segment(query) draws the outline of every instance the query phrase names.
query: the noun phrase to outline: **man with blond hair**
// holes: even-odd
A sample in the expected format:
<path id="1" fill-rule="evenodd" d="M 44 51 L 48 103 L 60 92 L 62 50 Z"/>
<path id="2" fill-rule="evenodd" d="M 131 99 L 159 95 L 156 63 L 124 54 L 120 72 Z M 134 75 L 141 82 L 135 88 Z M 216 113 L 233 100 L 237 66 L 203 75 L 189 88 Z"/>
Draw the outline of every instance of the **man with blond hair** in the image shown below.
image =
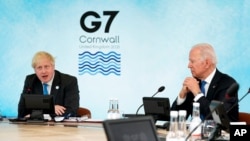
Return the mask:
<path id="1" fill-rule="evenodd" d="M 43 51 L 38 51 L 34 56 L 32 60 L 32 66 L 34 70 L 34 74 L 27 75 L 25 80 L 23 89 L 22 94 L 31 94 L 29 95 L 35 94 L 42 95 L 45 93 L 49 94 L 54 96 L 55 112 L 55 116 L 65 116 L 70 114 L 72 116 L 76 116 L 78 108 L 79 108 L 79 92 L 77 78 L 73 76 L 59 72 L 58 70 L 55 70 L 55 61 L 53 56 L 47 52 Z M 29 117 L 31 113 L 32 112 L 24 108 L 24 100 L 22 96 L 21 95 L 20 100 L 18 106 L 18 118 Z M 48 87 L 44 88 L 43 87 L 44 83 Z"/>

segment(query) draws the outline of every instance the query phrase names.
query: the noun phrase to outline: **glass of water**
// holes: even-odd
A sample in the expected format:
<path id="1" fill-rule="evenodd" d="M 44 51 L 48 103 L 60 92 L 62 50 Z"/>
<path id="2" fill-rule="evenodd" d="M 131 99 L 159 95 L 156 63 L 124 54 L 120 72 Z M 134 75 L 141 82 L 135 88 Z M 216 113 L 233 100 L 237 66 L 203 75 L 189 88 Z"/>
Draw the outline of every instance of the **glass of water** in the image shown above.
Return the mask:
<path id="1" fill-rule="evenodd" d="M 204 138 L 208 138 L 211 134 L 216 126 L 216 124 L 214 120 L 205 120 L 202 126 L 202 137 Z"/>

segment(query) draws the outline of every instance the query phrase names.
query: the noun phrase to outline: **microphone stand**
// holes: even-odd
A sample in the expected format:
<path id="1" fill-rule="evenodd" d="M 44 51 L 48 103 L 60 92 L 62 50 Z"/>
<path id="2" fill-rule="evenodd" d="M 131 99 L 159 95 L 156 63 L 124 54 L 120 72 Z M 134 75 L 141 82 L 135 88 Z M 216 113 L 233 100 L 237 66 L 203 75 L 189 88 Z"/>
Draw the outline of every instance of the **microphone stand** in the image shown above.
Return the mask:
<path id="1" fill-rule="evenodd" d="M 152 97 L 153 97 L 160 92 L 161 92 L 166 88 L 163 86 L 161 86 L 156 93 L 151 96 Z M 136 114 L 137 116 L 140 109 L 143 105 L 143 104 L 139 106 L 136 112 Z"/>
<path id="2" fill-rule="evenodd" d="M 140 109 L 143 105 L 144 104 L 140 105 L 136 112 L 136 114 L 137 116 Z"/>
<path id="3" fill-rule="evenodd" d="M 248 91 L 242 98 L 240 98 L 238 102 L 233 105 L 228 111 L 227 109 L 227 113 L 233 109 L 238 103 L 250 93 L 250 87 Z"/>
<path id="4" fill-rule="evenodd" d="M 140 109 L 144 104 L 141 104 L 138 108 L 136 112 L 136 114 L 137 116 Z M 152 96 L 153 97 L 160 92 L 159 91 L 159 90 Z"/>

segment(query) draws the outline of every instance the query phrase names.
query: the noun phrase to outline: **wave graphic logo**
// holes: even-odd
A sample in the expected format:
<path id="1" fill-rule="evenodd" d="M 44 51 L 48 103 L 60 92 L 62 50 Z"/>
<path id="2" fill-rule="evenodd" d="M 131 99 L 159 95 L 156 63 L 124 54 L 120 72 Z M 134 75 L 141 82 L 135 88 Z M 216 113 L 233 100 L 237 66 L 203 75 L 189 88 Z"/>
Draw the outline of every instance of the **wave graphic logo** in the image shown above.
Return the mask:
<path id="1" fill-rule="evenodd" d="M 120 75 L 120 72 L 121 54 L 115 53 L 117 52 L 112 51 L 106 54 L 100 51 L 97 52 L 92 54 L 92 53 L 88 51 L 84 51 L 86 52 L 80 53 L 78 58 L 79 62 L 78 66 L 79 70 L 79 75 L 83 75 L 87 73 L 91 75 L 95 75 L 99 73 L 103 75 L 107 75 L 114 74 L 118 76 Z"/>

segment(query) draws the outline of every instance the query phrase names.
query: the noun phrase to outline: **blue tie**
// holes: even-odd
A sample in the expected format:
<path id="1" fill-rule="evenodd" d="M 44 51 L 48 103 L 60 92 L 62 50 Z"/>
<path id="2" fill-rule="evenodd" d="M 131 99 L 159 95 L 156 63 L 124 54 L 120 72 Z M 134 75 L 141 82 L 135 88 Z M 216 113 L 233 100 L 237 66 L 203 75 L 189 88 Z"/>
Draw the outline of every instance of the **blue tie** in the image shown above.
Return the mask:
<path id="1" fill-rule="evenodd" d="M 206 81 L 201 81 L 201 86 L 200 87 L 201 91 L 204 95 L 205 97 L 205 87 Z M 205 116 L 201 114 L 200 115 L 201 120 L 204 120 Z"/>
<path id="2" fill-rule="evenodd" d="M 206 81 L 201 81 L 201 88 L 200 86 L 201 91 L 204 95 L 205 97 L 205 87 Z"/>
<path id="3" fill-rule="evenodd" d="M 43 93 L 44 95 L 48 95 L 48 91 L 47 88 L 48 84 L 44 83 L 43 84 Z"/>

